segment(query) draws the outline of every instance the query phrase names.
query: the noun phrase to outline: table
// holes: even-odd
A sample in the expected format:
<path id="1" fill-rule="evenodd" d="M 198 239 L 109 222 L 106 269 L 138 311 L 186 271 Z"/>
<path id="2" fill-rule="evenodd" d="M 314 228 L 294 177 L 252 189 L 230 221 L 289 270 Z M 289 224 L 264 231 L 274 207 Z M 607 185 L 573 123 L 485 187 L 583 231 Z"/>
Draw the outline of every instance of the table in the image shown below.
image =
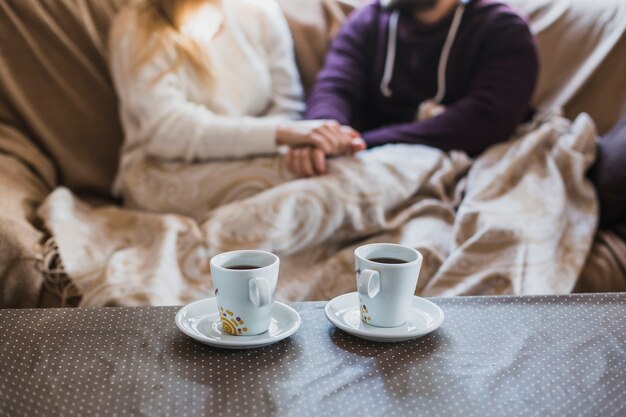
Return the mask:
<path id="1" fill-rule="evenodd" d="M 245 416 L 266 415 L 297 416 L 389 416 L 412 415 L 441 416 L 626 416 L 626 294 L 588 295 L 519 297 L 469 297 L 433 300 L 443 308 L 447 319 L 439 330 L 423 338 L 398 344 L 378 344 L 355 338 L 335 329 L 324 317 L 322 302 L 292 304 L 302 316 L 303 325 L 293 337 L 272 346 L 246 351 L 228 351 L 205 346 L 179 333 L 173 322 L 178 307 L 0 310 L 0 416 L 182 416 L 211 415 Z"/>

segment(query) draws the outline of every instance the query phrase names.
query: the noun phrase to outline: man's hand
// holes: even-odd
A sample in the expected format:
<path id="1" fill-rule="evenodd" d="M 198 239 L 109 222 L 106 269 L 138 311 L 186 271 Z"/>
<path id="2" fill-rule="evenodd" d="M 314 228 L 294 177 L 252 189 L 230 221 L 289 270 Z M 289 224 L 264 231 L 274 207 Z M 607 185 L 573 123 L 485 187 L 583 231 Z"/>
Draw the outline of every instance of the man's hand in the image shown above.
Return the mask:
<path id="1" fill-rule="evenodd" d="M 309 177 L 326 174 L 326 155 L 321 149 L 312 147 L 298 147 L 296 148 L 291 148 L 285 156 L 286 165 L 291 172 L 298 177 Z M 365 149 L 367 144 L 359 137 L 355 137 L 350 141 L 349 148 L 343 155 L 348 155 Z"/>

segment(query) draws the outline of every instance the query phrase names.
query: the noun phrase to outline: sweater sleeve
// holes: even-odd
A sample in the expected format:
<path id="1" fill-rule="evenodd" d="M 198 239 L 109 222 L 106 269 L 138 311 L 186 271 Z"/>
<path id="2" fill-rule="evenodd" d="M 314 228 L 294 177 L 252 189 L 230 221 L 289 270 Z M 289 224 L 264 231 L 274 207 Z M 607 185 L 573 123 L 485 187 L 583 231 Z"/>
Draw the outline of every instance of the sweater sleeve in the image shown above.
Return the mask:
<path id="1" fill-rule="evenodd" d="M 506 14 L 483 36 L 484 47 L 481 56 L 476 57 L 479 62 L 476 74 L 465 97 L 447 106 L 443 113 L 429 120 L 397 124 L 374 129 L 363 133 L 364 140 L 371 146 L 393 143 L 409 143 L 422 144 L 446 150 L 460 150 L 472 155 L 478 154 L 492 144 L 508 139 L 516 127 L 528 114 L 530 101 L 538 77 L 538 58 L 534 40 L 525 22 L 518 15 Z"/>
<path id="2" fill-rule="evenodd" d="M 290 119 L 300 119 L 304 110 L 303 90 L 298 71 L 295 63 L 294 44 L 287 22 L 277 3 L 268 1 L 264 6 L 268 8 L 264 25 L 264 45 L 268 57 L 271 80 L 272 98 L 272 104 L 266 115 Z"/>
<path id="3" fill-rule="evenodd" d="M 238 157 L 276 152 L 275 139 L 277 122 L 274 118 L 239 117 L 224 116 L 216 114 L 203 105 L 190 101 L 185 92 L 185 84 L 193 80 L 183 78 L 178 72 L 167 72 L 177 60 L 176 53 L 171 49 L 165 49 L 156 54 L 144 65 L 137 70 L 134 44 L 137 40 L 135 30 L 131 27 L 133 20 L 127 17 L 114 23 L 114 32 L 121 33 L 111 45 L 109 60 L 112 74 L 120 102 L 122 119 L 131 120 L 137 129 L 134 135 L 140 138 L 146 149 L 146 154 L 152 157 L 165 160 L 182 160 L 189 161 L 215 158 Z"/>
<path id="4" fill-rule="evenodd" d="M 305 119 L 333 119 L 344 125 L 351 125 L 358 116 L 358 112 L 362 108 L 367 80 L 367 70 L 371 65 L 368 58 L 367 50 L 372 41 L 369 32 L 375 23 L 374 6 L 367 6 L 352 13 L 334 40 L 326 58 L 325 65 L 320 72 L 307 100 L 307 110 L 305 114 Z"/>

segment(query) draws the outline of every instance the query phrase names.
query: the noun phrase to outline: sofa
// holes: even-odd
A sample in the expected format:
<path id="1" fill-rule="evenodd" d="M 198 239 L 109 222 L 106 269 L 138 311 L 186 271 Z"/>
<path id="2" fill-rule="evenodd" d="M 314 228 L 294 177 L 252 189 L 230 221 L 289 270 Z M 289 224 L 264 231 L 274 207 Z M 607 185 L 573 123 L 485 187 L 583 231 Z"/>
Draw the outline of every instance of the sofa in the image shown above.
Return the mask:
<path id="1" fill-rule="evenodd" d="M 42 271 L 46 253 L 44 244 L 49 236 L 36 216 L 37 208 L 50 192 L 59 186 L 65 186 L 91 204 L 120 203 L 112 198 L 110 191 L 123 135 L 118 116 L 117 101 L 107 67 L 107 35 L 111 19 L 128 0 L 3 0 L 0 4 L 0 307 L 58 306 L 59 300 Z M 531 28 L 537 37 L 542 65 L 539 84 L 533 103 L 541 111 L 560 107 L 568 118 L 585 111 L 593 118 L 600 134 L 608 132 L 626 112 L 626 92 L 624 74 L 626 67 L 626 4 L 621 0 L 608 0 L 604 2 L 536 0 L 509 0 L 529 16 Z M 358 6 L 358 0 L 278 0 L 290 24 L 295 43 L 297 62 L 305 89 L 310 88 L 323 62 L 325 53 L 332 39 L 351 10 Z M 608 276 L 621 269 L 626 276 L 626 226 L 619 226 L 613 230 L 599 232 L 592 252 L 597 253 L 577 288 L 581 291 L 607 291 L 624 290 L 626 279 L 617 281 Z"/>

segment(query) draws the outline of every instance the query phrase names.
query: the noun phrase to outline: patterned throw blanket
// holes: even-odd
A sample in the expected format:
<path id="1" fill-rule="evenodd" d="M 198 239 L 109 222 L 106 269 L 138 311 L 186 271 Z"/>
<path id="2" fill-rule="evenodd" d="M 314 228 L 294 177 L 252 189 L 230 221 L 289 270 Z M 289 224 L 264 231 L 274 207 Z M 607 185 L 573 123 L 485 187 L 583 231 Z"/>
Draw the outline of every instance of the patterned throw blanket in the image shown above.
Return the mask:
<path id="1" fill-rule="evenodd" d="M 232 249 L 257 248 L 274 252 L 282 258 L 277 297 L 286 301 L 327 299 L 355 289 L 353 249 L 368 242 L 394 242 L 416 248 L 425 256 L 416 293 L 428 296 L 484 294 L 556 294 L 572 292 L 592 245 L 597 219 L 597 205 L 592 185 L 585 179 L 585 172 L 594 159 L 596 131 L 589 117 L 581 114 L 573 123 L 552 114 L 521 128 L 514 139 L 494 146 L 474 160 L 459 152 L 446 153 L 429 147 L 414 145 L 389 145 L 363 152 L 354 157 L 330 160 L 330 173 L 322 177 L 296 180 L 288 176 L 279 157 L 204 163 L 191 168 L 172 165 L 158 167 L 164 180 L 146 184 L 146 193 L 132 197 L 159 211 L 177 207 L 189 216 L 153 213 L 111 206 L 91 207 L 63 188 L 55 190 L 38 211 L 56 241 L 65 271 L 82 296 L 81 305 L 178 305 L 213 293 L 208 261 L 213 254 Z M 205 199 L 198 206 L 198 195 Z"/>

